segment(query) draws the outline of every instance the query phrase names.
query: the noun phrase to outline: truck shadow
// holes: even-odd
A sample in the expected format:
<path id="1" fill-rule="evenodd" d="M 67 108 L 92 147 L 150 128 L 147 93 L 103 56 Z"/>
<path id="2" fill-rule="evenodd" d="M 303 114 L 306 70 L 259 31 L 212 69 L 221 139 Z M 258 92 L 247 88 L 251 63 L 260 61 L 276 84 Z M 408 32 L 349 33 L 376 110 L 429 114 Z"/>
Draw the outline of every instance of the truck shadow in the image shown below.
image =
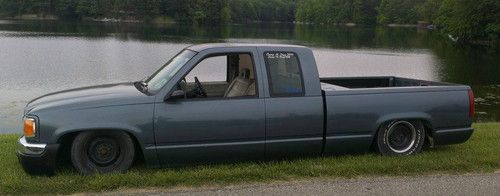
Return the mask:
<path id="1" fill-rule="evenodd" d="M 144 159 L 138 158 L 135 160 L 131 170 L 146 170 L 157 171 L 158 169 L 167 170 L 171 169 L 176 170 L 192 169 L 202 167 L 211 167 L 228 166 L 240 164 L 262 164 L 266 165 L 286 161 L 284 162 L 288 162 L 312 159 L 319 158 L 331 158 L 347 156 L 354 156 L 370 154 L 373 155 L 377 155 L 377 153 L 372 151 L 366 152 L 343 152 L 331 154 L 319 155 L 295 156 L 288 156 L 268 158 L 252 159 L 238 158 L 240 159 L 210 160 L 201 161 L 193 162 L 185 162 L 171 163 L 160 166 L 150 166 L 145 163 Z M 77 173 L 72 164 L 71 159 L 67 156 L 62 156 L 57 160 L 56 173 L 73 173 Z"/>
<path id="2" fill-rule="evenodd" d="M 320 158 L 339 158 L 347 156 L 358 156 L 365 155 L 382 156 L 373 150 L 368 151 L 359 152 L 340 152 L 322 155 L 294 156 L 288 156 L 268 158 L 254 159 L 246 159 L 242 158 L 238 159 L 222 160 L 211 160 L 192 162 L 184 162 L 172 163 L 160 166 L 148 166 L 142 158 L 138 158 L 135 160 L 131 170 L 150 171 L 152 172 L 160 170 L 180 170 L 195 169 L 201 167 L 210 167 L 231 166 L 239 164 L 253 164 L 264 165 L 273 164 L 285 161 L 285 162 L 290 161 L 297 161 Z M 73 168 L 70 158 L 66 157 L 67 158 L 60 158 L 57 162 L 56 173 L 74 173 L 78 172 Z M 434 147 L 426 147 L 422 153 L 429 152 L 443 152 L 448 151 L 453 148 L 449 146 L 438 146 Z"/>

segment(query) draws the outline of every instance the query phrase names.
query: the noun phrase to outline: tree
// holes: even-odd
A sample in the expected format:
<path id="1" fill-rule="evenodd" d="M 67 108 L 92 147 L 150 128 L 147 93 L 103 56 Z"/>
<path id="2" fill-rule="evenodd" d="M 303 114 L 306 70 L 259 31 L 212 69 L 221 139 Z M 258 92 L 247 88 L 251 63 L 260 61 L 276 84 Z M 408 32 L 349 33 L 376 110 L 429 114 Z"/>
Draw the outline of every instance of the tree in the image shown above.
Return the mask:
<path id="1" fill-rule="evenodd" d="M 79 18 L 79 15 L 76 13 L 78 1 L 76 0 L 58 0 L 55 11 L 56 11 L 57 15 L 65 19 L 74 19 Z"/>
<path id="2" fill-rule="evenodd" d="M 227 24 L 228 23 L 231 21 L 231 11 L 228 5 L 226 5 L 226 7 L 225 5 L 221 11 L 221 23 Z"/>
<path id="3" fill-rule="evenodd" d="M 437 18 L 441 4 L 442 4 L 443 0 L 426 0 L 425 2 L 417 7 L 417 11 L 420 19 L 429 22 L 433 22 L 433 20 Z"/>
<path id="4" fill-rule="evenodd" d="M 467 41 L 480 39 L 493 40 L 498 40 L 500 37 L 500 2 L 495 0 L 443 0 L 442 4 L 440 7 L 438 16 L 435 20 L 436 24 L 440 27 L 443 32 L 447 33 L 459 38 L 463 41 Z"/>
<path id="5" fill-rule="evenodd" d="M 0 1 L 0 15 L 11 16 L 19 15 L 21 12 L 21 7 L 18 1 L 6 0 L 2 0 L 4 1 Z"/>
<path id="6" fill-rule="evenodd" d="M 136 0 L 134 4 L 135 6 L 136 4 L 136 12 L 135 14 L 137 19 L 146 20 L 144 21 L 149 21 L 153 19 L 159 15 L 160 11 L 159 9 L 160 5 L 160 1 L 158 0 Z"/>
<path id="7" fill-rule="evenodd" d="M 98 4 L 97 0 L 81 0 L 77 3 L 75 12 L 80 16 L 93 17 L 97 16 L 99 10 L 98 9 Z"/>
<path id="8" fill-rule="evenodd" d="M 320 24 L 354 23 L 368 25 L 377 23 L 382 24 L 398 23 L 403 24 L 414 24 L 422 20 L 433 23 L 444 33 L 459 37 L 462 41 L 483 40 L 489 41 L 500 40 L 500 0 L 494 0 L 0 0 L 0 16 L 7 17 L 19 16 L 25 14 L 35 14 L 42 16 L 49 14 L 56 15 L 62 19 L 75 19 L 107 17 L 148 21 L 160 16 L 169 16 L 182 23 L 219 24 L 232 22 L 239 23 L 245 23 L 255 21 L 272 21 L 291 22 L 296 21 Z"/>
<path id="9" fill-rule="evenodd" d="M 248 22 L 249 21 L 256 20 L 257 17 L 255 5 L 254 5 L 253 1 L 243 0 L 230 0 L 228 3 L 229 8 L 231 11 L 231 18 L 233 22 L 242 23 Z"/>
<path id="10" fill-rule="evenodd" d="M 353 1 L 352 10 L 352 22 L 359 24 L 371 25 L 376 23 L 377 12 L 376 9 L 375 9 L 379 2 L 379 0 L 355 0 Z"/>
<path id="11" fill-rule="evenodd" d="M 395 23 L 398 24 L 415 24 L 419 19 L 417 12 L 417 7 L 424 3 L 424 0 L 382 0 L 377 8 L 379 14 L 377 18 L 378 23 L 383 24 Z"/>

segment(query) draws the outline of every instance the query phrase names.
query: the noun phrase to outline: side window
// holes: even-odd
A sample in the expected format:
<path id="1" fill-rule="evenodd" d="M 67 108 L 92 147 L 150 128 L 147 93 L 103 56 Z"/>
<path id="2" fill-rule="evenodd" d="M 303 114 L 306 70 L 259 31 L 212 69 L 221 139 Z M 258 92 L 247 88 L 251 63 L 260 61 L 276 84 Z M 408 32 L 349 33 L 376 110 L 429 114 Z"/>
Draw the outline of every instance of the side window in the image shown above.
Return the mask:
<path id="1" fill-rule="evenodd" d="M 210 57 L 205 59 L 198 64 L 185 78 L 187 82 L 194 82 L 194 77 L 198 77 L 200 81 L 207 82 L 217 82 L 226 81 L 227 63 L 227 57 L 225 56 L 213 56 L 215 57 Z"/>
<path id="2" fill-rule="evenodd" d="M 302 75 L 300 68 L 299 61 L 296 54 L 291 52 L 265 52 L 264 55 L 268 76 L 271 96 L 299 96 L 304 95 L 304 91 Z"/>
<path id="3" fill-rule="evenodd" d="M 255 76 L 255 67 L 251 55 L 247 53 L 232 53 L 230 54 L 221 54 L 214 56 L 207 57 L 202 60 L 181 80 L 177 86 L 177 90 L 181 90 L 184 94 L 184 98 L 189 99 L 212 98 L 212 99 L 227 98 L 256 97 L 257 95 Z"/>

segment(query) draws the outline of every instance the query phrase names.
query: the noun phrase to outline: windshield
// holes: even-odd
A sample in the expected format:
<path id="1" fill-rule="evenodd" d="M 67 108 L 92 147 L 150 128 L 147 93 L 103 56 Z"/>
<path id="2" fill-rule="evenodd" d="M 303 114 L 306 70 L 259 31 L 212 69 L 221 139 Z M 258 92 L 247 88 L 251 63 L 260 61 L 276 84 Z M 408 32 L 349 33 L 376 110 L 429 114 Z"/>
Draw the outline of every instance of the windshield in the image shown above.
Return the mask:
<path id="1" fill-rule="evenodd" d="M 150 78 L 145 81 L 147 85 L 148 89 L 151 93 L 154 93 L 161 89 L 179 70 L 182 66 L 192 58 L 196 53 L 192 51 L 188 50 L 183 50 L 168 62 L 160 69 L 153 74 Z"/>

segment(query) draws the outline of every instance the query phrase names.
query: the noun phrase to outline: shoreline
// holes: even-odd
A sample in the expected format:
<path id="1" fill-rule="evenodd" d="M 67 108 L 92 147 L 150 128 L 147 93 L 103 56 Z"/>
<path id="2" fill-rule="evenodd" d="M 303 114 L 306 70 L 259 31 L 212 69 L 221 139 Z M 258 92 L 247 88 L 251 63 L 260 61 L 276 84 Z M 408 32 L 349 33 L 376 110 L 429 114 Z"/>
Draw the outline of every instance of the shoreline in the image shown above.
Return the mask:
<path id="1" fill-rule="evenodd" d="M 91 21 L 98 22 L 121 23 L 153 23 L 179 23 L 172 18 L 164 16 L 160 16 L 148 21 L 147 20 L 133 19 L 135 18 L 124 19 L 108 17 L 100 18 L 92 18 L 70 19 L 62 19 L 58 17 L 54 16 L 46 17 L 41 17 L 33 16 L 29 15 L 29 16 L 2 17 L 0 17 L 0 20 L 7 20 L 30 21 L 44 21 L 75 21 L 80 22 Z M 234 23 L 228 23 L 228 25 L 233 25 L 258 24 L 264 23 L 275 24 L 287 24 L 310 25 L 333 26 L 341 26 L 356 27 L 354 26 L 371 27 L 383 26 L 390 27 L 417 27 L 417 24 L 381 24 L 369 25 L 359 24 L 351 22 L 345 23 L 336 23 L 330 24 L 320 23 L 318 24 L 310 22 L 292 21 L 264 21 L 257 20 L 244 23 L 232 22 Z M 202 25 L 210 25 L 208 24 L 199 24 Z M 221 25 L 226 25 L 224 24 L 218 24 Z"/>
<path id="2" fill-rule="evenodd" d="M 197 25 L 190 23 L 181 23 L 169 17 L 161 16 L 151 20 L 126 19 L 108 18 L 107 17 L 101 18 L 85 18 L 70 20 L 61 19 L 55 16 L 40 17 L 29 15 L 23 15 L 25 16 L 5 17 L 0 17 L 0 24 L 8 24 L 8 21 L 36 21 L 55 22 L 59 21 L 74 22 L 91 22 L 109 24 L 140 24 L 163 25 L 183 24 L 190 25 Z M 368 25 L 352 23 L 340 23 L 326 24 L 322 23 L 318 24 L 310 22 L 305 22 L 295 21 L 291 22 L 275 21 L 251 21 L 246 23 L 238 23 L 218 24 L 218 26 L 233 25 L 260 24 L 279 24 L 302 25 L 308 25 L 330 27 L 362 27 L 375 28 L 379 27 L 396 28 L 413 28 L 421 30 L 426 30 L 430 31 L 435 30 L 440 31 L 431 24 L 424 26 L 417 24 L 382 24 Z M 499 48 L 498 42 L 493 40 L 481 39 L 462 41 L 457 42 L 457 41 L 450 38 L 447 39 L 458 44 L 465 44 L 479 46 L 483 46 L 491 48 Z M 206 26 L 210 24 L 196 24 L 202 26 Z M 446 37 L 447 34 L 440 32 L 439 33 Z M 433 26 L 430 28 L 426 27 L 428 26 Z"/>

